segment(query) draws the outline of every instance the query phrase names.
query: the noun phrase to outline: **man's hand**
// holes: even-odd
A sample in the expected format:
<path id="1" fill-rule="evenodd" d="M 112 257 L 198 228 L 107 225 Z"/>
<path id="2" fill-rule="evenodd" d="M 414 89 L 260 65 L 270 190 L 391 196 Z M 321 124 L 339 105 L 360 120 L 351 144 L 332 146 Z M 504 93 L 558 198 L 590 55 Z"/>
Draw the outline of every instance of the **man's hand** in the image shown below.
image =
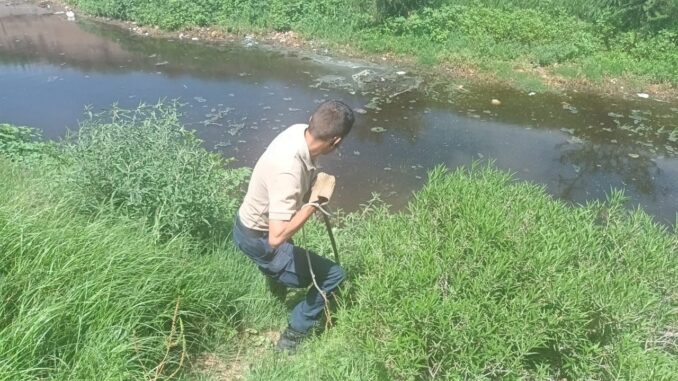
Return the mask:
<path id="1" fill-rule="evenodd" d="M 310 203 L 316 203 L 320 205 L 323 205 L 329 202 L 333 193 L 335 186 L 336 181 L 334 176 L 325 173 L 320 171 L 317 176 L 314 184 L 312 188 L 311 193 L 309 200 Z"/>

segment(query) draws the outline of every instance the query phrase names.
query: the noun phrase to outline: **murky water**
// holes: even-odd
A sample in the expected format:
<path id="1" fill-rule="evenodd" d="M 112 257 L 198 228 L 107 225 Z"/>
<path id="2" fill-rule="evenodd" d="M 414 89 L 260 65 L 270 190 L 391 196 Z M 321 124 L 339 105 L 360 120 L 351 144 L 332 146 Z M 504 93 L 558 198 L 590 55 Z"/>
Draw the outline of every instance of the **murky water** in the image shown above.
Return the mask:
<path id="1" fill-rule="evenodd" d="M 668 103 L 642 98 L 624 100 L 574 93 L 563 95 L 534 94 L 496 87 L 466 88 L 453 83 L 426 84 L 427 91 L 414 89 L 418 84 L 417 76 L 355 62 L 345 62 L 308 54 L 287 53 L 260 47 L 248 39 L 236 44 L 206 46 L 196 42 L 140 37 L 120 29 L 90 22 L 68 22 L 64 15 L 41 15 L 32 8 L 9 7 L 0 12 L 0 121 L 41 128 L 50 139 L 64 135 L 67 129 L 76 129 L 86 104 L 100 110 L 116 103 L 124 107 L 178 98 L 183 104 L 184 119 L 205 141 L 207 147 L 237 158 L 239 165 L 252 166 L 267 144 L 279 131 L 292 123 L 305 122 L 317 102 L 336 97 L 361 110 L 355 128 L 338 153 L 320 161 L 326 171 L 337 175 L 338 187 L 333 205 L 352 211 L 376 192 L 397 209 L 405 205 L 410 194 L 424 183 L 427 170 L 441 163 L 453 168 L 470 164 L 476 160 L 493 160 L 498 167 L 515 173 L 517 178 L 542 183 L 553 196 L 578 203 L 603 198 L 613 188 L 624 188 L 631 199 L 630 208 L 640 206 L 662 223 L 674 224 L 678 207 L 678 101 Z M 500 99 L 501 105 L 492 105 L 491 99 Z"/>

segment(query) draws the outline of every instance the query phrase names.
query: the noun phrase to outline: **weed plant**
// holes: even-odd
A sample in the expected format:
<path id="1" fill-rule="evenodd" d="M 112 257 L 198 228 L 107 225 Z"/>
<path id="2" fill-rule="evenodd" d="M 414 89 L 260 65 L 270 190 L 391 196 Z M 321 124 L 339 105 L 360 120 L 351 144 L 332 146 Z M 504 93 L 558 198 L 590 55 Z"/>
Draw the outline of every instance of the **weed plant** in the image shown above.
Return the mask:
<path id="1" fill-rule="evenodd" d="M 134 110 L 123 110 L 115 107 L 101 114 L 89 114 L 66 148 L 65 157 L 71 163 L 65 182 L 70 191 L 79 196 L 81 210 L 93 215 L 104 209 L 109 209 L 114 213 L 134 219 L 144 219 L 158 237 L 164 239 L 185 233 L 202 238 L 224 237 L 229 231 L 240 196 L 241 188 L 250 171 L 246 169 L 226 169 L 229 160 L 224 160 L 221 155 L 207 152 L 192 132 L 185 130 L 179 121 L 177 105 L 160 103 L 152 106 L 142 105 Z"/>
<path id="2" fill-rule="evenodd" d="M 52 143 L 43 141 L 40 134 L 37 130 L 27 127 L 10 125 L 5 123 L 0 123 L 0 153 L 8 159 L 13 161 L 28 162 L 41 161 L 50 157 L 54 158 L 56 155 L 56 146 Z"/>
<path id="3" fill-rule="evenodd" d="M 343 295 L 343 307 L 337 314 L 338 325 L 322 338 L 307 345 L 295 360 L 277 356 L 261 363 L 251 374 L 254 380 L 280 379 L 405 380 L 428 379 L 633 379 L 672 380 L 678 372 L 676 330 L 678 326 L 677 305 L 678 237 L 653 223 L 643 211 L 626 212 L 621 194 L 614 192 L 609 202 L 572 207 L 550 198 L 541 187 L 512 181 L 509 175 L 491 168 L 475 168 L 450 172 L 440 168 L 430 173 L 428 184 L 416 194 L 407 211 L 395 214 L 382 207 L 372 207 L 365 215 L 351 214 L 336 233 L 343 261 L 351 277 Z"/>

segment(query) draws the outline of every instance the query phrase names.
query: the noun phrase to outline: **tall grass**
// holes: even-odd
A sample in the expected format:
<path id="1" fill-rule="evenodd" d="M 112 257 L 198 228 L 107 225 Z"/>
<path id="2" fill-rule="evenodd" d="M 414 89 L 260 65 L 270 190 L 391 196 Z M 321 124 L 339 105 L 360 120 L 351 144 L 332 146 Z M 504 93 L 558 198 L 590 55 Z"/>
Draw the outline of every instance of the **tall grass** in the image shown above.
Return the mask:
<path id="1" fill-rule="evenodd" d="M 253 373 L 253 379 L 404 379 L 634 379 L 672 380 L 678 372 L 676 331 L 678 327 L 678 288 L 674 282 L 678 275 L 678 237 L 653 223 L 643 212 L 626 213 L 620 195 L 615 193 L 609 203 L 572 208 L 550 198 L 540 187 L 513 182 L 507 174 L 488 168 L 449 172 L 439 168 L 431 173 L 428 183 L 415 197 L 406 212 L 394 214 L 382 208 L 373 209 L 369 217 L 354 215 L 336 235 L 351 279 L 344 295 L 345 308 L 338 313 L 338 326 L 327 338 L 311 343 L 296 360 L 277 358 L 265 361 Z"/>
<path id="2" fill-rule="evenodd" d="M 254 380 L 583 379 L 673 380 L 678 372 L 678 285 L 678 235 L 656 224 L 643 211 L 627 212 L 621 193 L 612 193 L 609 202 L 573 207 L 552 199 L 538 186 L 513 181 L 510 175 L 490 167 L 453 170 L 438 168 L 431 172 L 426 186 L 414 196 L 406 211 L 394 213 L 376 203 L 344 218 L 335 233 L 350 280 L 344 285 L 334 328 L 304 346 L 295 357 L 270 354 L 257 362 L 249 376 Z M 193 176 L 155 164 L 143 150 L 127 150 L 107 135 L 95 146 L 87 138 L 64 148 L 60 168 L 45 173 L 36 169 L 41 160 L 9 162 L 0 155 L 0 296 L 0 379 L 167 379 L 180 374 L 198 352 L 231 345 L 239 328 L 280 325 L 284 315 L 263 292 L 263 277 L 226 241 L 191 235 L 184 229 L 159 241 L 145 214 L 120 213 L 124 206 L 83 209 L 81 203 L 96 205 L 93 194 L 75 190 L 72 169 L 87 165 L 93 180 L 109 179 L 103 168 L 120 171 L 109 177 L 130 180 L 111 182 L 115 195 L 139 178 L 157 179 L 147 193 L 163 193 L 163 174 L 179 184 Z M 144 127 L 169 152 L 191 152 L 196 156 L 207 154 L 191 140 L 172 138 L 163 143 L 162 136 L 176 136 L 162 118 L 133 118 L 132 129 L 120 129 L 132 135 Z M 331 252 L 320 224 L 311 224 L 296 242 L 321 252 Z M 209 177 L 210 161 L 183 161 L 189 173 L 200 173 L 197 184 Z M 0 141 L 6 143 L 18 139 L 28 145 L 24 134 L 5 134 Z M 98 147 L 122 169 L 115 169 L 90 147 Z M 121 126 L 104 122 L 87 127 L 117 130 Z M 191 222 L 193 213 L 174 215 Z M 154 127 L 166 132 L 154 136 Z M 148 142 L 142 136 L 131 143 Z M 84 158 L 101 157 L 86 164 Z M 131 167 L 139 161 L 149 166 Z M 171 196 L 165 203 L 176 205 Z"/>
<path id="3" fill-rule="evenodd" d="M 57 380 L 170 379 L 183 374 L 197 353 L 216 350 L 227 353 L 235 347 L 236 333 L 247 327 L 267 327 L 281 323 L 285 316 L 264 292 L 263 279 L 222 233 L 228 231 L 244 172 L 226 168 L 224 160 L 204 150 L 197 139 L 178 124 L 174 107 L 158 105 L 136 110 L 112 109 L 108 115 L 91 116 L 74 140 L 60 145 L 36 141 L 32 129 L 1 125 L 0 133 L 0 300 L 0 380 L 52 379 Z"/>
<path id="4" fill-rule="evenodd" d="M 101 209 L 109 208 L 113 213 L 136 219 L 143 218 L 160 239 L 182 234 L 188 234 L 203 238 L 224 237 L 228 234 L 244 182 L 250 172 L 246 169 L 227 168 L 229 161 L 216 154 L 207 152 L 192 132 L 185 130 L 179 120 L 178 105 L 159 103 L 155 105 L 143 105 L 133 110 L 126 110 L 115 107 L 101 114 L 91 114 L 81 123 L 80 128 L 65 147 L 64 156 L 71 164 L 65 179 L 65 187 L 80 198 L 80 208 L 87 213 L 98 213 Z"/>
<path id="5" fill-rule="evenodd" d="M 232 249 L 215 246 L 206 249 L 192 240 L 177 238 L 157 246 L 139 223 L 101 216 L 86 220 L 73 209 L 71 200 L 48 195 L 45 190 L 46 185 L 39 180 L 24 178 L 25 168 L 16 167 L 3 160 L 0 164 L 0 175 L 3 185 L 0 189 L 0 299 L 0 380 L 52 379 L 164 379 L 186 364 L 193 354 L 217 344 L 232 342 L 237 326 L 248 320 L 257 320 L 241 300 L 263 298 L 247 282 L 254 282 L 257 276 Z M 265 308 L 257 312 L 265 315 Z"/>

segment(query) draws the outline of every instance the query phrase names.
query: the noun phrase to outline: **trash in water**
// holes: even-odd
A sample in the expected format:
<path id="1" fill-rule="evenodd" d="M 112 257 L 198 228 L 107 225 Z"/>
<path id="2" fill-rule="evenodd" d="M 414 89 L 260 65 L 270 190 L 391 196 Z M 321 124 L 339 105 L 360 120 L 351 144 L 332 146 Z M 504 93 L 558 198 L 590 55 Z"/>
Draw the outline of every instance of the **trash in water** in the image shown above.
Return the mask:
<path id="1" fill-rule="evenodd" d="M 578 113 L 578 112 L 577 108 L 571 105 L 566 102 L 562 102 L 562 108 L 569 111 L 574 114 Z"/>
<path id="2" fill-rule="evenodd" d="M 235 136 L 239 131 L 243 129 L 245 125 L 244 123 L 239 123 L 241 124 L 232 124 L 228 126 L 231 127 L 228 131 L 229 134 L 233 136 Z"/>
<path id="3" fill-rule="evenodd" d="M 199 103 L 204 103 L 208 101 L 204 98 L 197 96 L 193 98 L 195 99 L 194 100 L 198 102 Z"/>
<path id="4" fill-rule="evenodd" d="M 635 159 L 635 158 L 639 158 L 640 156 L 640 155 L 632 153 L 629 153 L 628 156 Z"/>
<path id="5" fill-rule="evenodd" d="M 646 99 L 649 98 L 649 94 L 645 93 L 637 93 L 637 95 L 638 97 Z"/>
<path id="6" fill-rule="evenodd" d="M 386 131 L 386 129 L 382 127 L 376 126 L 378 127 L 373 127 L 370 129 L 372 132 L 381 133 Z"/>

